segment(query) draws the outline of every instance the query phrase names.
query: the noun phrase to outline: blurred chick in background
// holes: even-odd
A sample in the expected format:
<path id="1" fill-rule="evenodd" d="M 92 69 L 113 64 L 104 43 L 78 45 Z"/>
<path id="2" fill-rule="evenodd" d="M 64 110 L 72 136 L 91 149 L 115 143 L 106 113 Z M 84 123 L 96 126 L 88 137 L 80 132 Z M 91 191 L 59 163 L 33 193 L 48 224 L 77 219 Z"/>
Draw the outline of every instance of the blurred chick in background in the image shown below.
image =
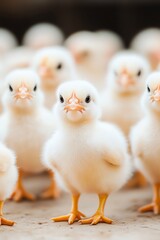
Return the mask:
<path id="1" fill-rule="evenodd" d="M 60 45 L 63 43 L 64 37 L 62 31 L 56 26 L 50 23 L 39 23 L 30 27 L 25 34 L 23 40 L 23 45 L 36 50 L 46 47 L 51 46 Z"/>
<path id="2" fill-rule="evenodd" d="M 1 143 L 0 144 L 0 186 L 1 184 L 0 191 L 0 225 L 6 225 L 10 226 L 14 225 L 14 221 L 8 220 L 3 217 L 3 209 L 4 201 L 8 198 L 10 197 L 14 190 L 18 177 L 18 173 L 16 165 L 16 158 L 14 154 L 14 153 Z"/>
<path id="3" fill-rule="evenodd" d="M 34 200 L 35 196 L 27 192 L 24 187 L 22 183 L 23 173 L 30 173 L 34 174 L 42 172 L 45 169 L 41 162 L 41 153 L 43 146 L 45 142 L 51 135 L 53 131 L 54 127 L 54 123 L 53 118 L 51 114 L 43 105 L 43 95 L 39 87 L 39 79 L 36 73 L 32 71 L 27 69 L 21 70 L 16 70 L 10 73 L 6 78 L 6 87 L 5 92 L 3 98 L 4 108 L 4 112 L 0 119 L 0 135 L 3 139 L 7 146 L 14 150 L 17 156 L 17 165 L 19 169 L 19 177 L 15 192 L 13 196 L 14 201 L 19 201 L 24 198 L 30 200 Z M 51 184 L 50 188 L 43 192 L 42 197 L 57 197 L 59 193 L 54 181 L 53 176 L 51 176 Z"/>
<path id="4" fill-rule="evenodd" d="M 50 109 L 52 108 L 55 102 L 56 98 L 56 92 L 57 88 L 62 82 L 75 79 L 77 77 L 75 64 L 73 59 L 69 51 L 63 47 L 48 47 L 38 51 L 33 60 L 33 62 L 32 66 L 39 76 L 41 81 L 40 84 L 44 94 L 45 98 L 45 106 Z"/>
<path id="5" fill-rule="evenodd" d="M 150 28 L 145 30 L 144 30 L 137 34 L 134 38 L 131 43 L 131 48 L 136 51 L 144 55 L 149 61 L 151 65 L 153 70 L 157 68 L 160 63 L 160 29 L 156 28 Z"/>
<path id="6" fill-rule="evenodd" d="M 99 222 L 103 222 L 111 224 L 112 220 L 104 216 L 104 211 L 105 203 L 109 195 L 114 191 L 119 189 L 128 179 L 130 172 L 130 163 L 127 151 L 127 145 L 124 137 L 120 130 L 116 126 L 99 121 L 100 113 L 101 113 L 100 108 L 98 94 L 95 88 L 90 83 L 83 81 L 71 81 L 62 84 L 57 91 L 57 102 L 55 106 L 55 113 L 59 125 L 56 132 L 47 143 L 44 150 L 44 163 L 56 171 L 56 173 L 64 187 L 66 189 L 72 194 L 72 207 L 71 212 L 67 215 L 58 217 L 53 219 L 55 222 L 60 221 L 67 221 L 70 225 L 77 219 L 83 224 L 96 224 Z M 79 212 L 78 207 L 79 196 L 83 193 L 96 193 L 99 197 L 99 206 L 95 214 L 90 218 L 81 221 L 81 217 L 85 217 L 83 213 Z"/>
<path id="7" fill-rule="evenodd" d="M 29 47 L 20 46 L 15 48 L 5 55 L 4 60 L 4 69 L 6 74 L 15 69 L 19 68 L 23 68 L 30 67 L 30 66 L 32 62 L 33 57 L 35 53 L 32 49 L 28 48 Z"/>
<path id="8" fill-rule="evenodd" d="M 2 57 L 8 52 L 13 49 L 18 45 L 16 37 L 8 30 L 6 29 L 0 28 L 0 58 Z"/>
<path id="9" fill-rule="evenodd" d="M 67 47 L 71 52 L 75 60 L 77 65 L 78 73 L 80 74 L 81 78 L 91 81 L 91 82 L 98 90 L 102 90 L 104 86 L 104 79 L 107 67 L 109 62 L 111 58 L 115 53 L 123 48 L 123 43 L 119 36 L 116 34 L 109 31 L 102 31 L 94 32 L 86 31 L 82 31 L 73 34 L 66 39 L 65 44 Z"/>
<path id="10" fill-rule="evenodd" d="M 102 104 L 103 114 L 102 118 L 104 121 L 108 121 L 113 123 L 117 125 L 123 132 L 128 139 L 131 127 L 140 120 L 143 116 L 142 110 L 140 106 L 140 101 L 142 93 L 145 88 L 145 81 L 150 71 L 150 66 L 145 58 L 133 52 L 129 51 L 124 51 L 114 56 L 110 64 L 108 72 L 106 79 L 107 85 L 106 83 L 106 88 L 103 94 L 102 99 Z M 132 185 L 138 185 L 142 186 L 146 184 L 143 177 L 138 174 L 137 179 L 134 180 L 137 182 Z"/>
<path id="11" fill-rule="evenodd" d="M 146 84 L 146 89 L 142 99 L 143 107 L 144 112 L 145 110 L 145 117 L 132 129 L 131 136 L 131 141 L 132 151 L 135 157 L 136 161 L 137 168 L 145 175 L 148 180 L 153 186 L 153 199 L 152 203 L 140 208 L 139 211 L 141 212 L 152 211 L 156 214 L 160 214 L 160 163 L 159 159 L 160 153 L 160 98 L 160 72 L 153 72 L 148 78 Z"/>

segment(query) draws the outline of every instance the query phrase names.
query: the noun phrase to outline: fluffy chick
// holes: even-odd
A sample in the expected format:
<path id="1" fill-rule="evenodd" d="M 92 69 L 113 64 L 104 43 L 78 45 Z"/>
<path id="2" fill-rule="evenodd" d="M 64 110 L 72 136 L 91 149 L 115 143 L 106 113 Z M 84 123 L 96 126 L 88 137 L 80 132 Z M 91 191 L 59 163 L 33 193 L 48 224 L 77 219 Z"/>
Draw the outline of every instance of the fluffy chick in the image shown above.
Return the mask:
<path id="1" fill-rule="evenodd" d="M 154 193 L 153 202 L 150 204 L 143 207 L 138 210 L 141 212 L 152 211 L 156 214 L 160 214 L 160 196 L 159 192 L 160 188 L 160 163 L 159 159 L 160 151 L 160 138 L 159 134 L 160 130 L 160 72 L 155 72 L 148 76 L 146 83 L 146 89 L 142 99 L 143 109 L 145 112 L 145 117 L 132 129 L 131 134 L 131 141 L 132 151 L 135 157 L 136 161 L 136 165 L 139 170 L 143 173 L 153 186 Z"/>
<path id="2" fill-rule="evenodd" d="M 4 58 L 5 72 L 6 74 L 15 69 L 19 68 L 23 68 L 30 67 L 34 55 L 34 51 L 31 49 L 27 47 L 22 46 L 14 49 L 7 54 L 6 54 Z"/>
<path id="3" fill-rule="evenodd" d="M 16 47 L 18 43 L 17 42 L 16 38 L 10 31 L 6 29 L 0 28 L 0 57 L 3 57 L 5 53 L 9 52 L 11 50 Z"/>
<path id="4" fill-rule="evenodd" d="M 34 196 L 26 191 L 22 183 L 23 173 L 31 173 L 33 174 L 42 172 L 44 170 L 44 166 L 41 162 L 41 153 L 43 146 L 45 142 L 50 136 L 54 128 L 52 116 L 50 112 L 43 106 L 43 95 L 39 87 L 39 78 L 35 72 L 27 69 L 21 70 L 15 70 L 9 74 L 6 78 L 6 87 L 5 92 L 3 98 L 4 107 L 5 111 L 0 119 L 0 132 L 1 138 L 3 135 L 3 140 L 10 148 L 14 150 L 17 156 L 17 164 L 19 168 L 19 179 L 17 185 L 16 190 L 12 198 L 17 201 L 21 200 L 23 198 L 34 200 L 35 198 Z M 58 191 L 55 187 L 53 195 L 58 194 Z"/>
<path id="5" fill-rule="evenodd" d="M 140 103 L 141 95 L 145 87 L 145 81 L 150 71 L 150 66 L 146 59 L 139 55 L 133 52 L 125 51 L 118 54 L 113 58 L 109 67 L 108 73 L 106 79 L 107 83 L 106 88 L 103 94 L 102 99 L 103 117 L 102 115 L 103 120 L 112 122 L 120 127 L 121 129 L 127 137 L 130 131 L 130 129 L 135 123 L 141 119 L 143 115 L 140 107 Z"/>
<path id="6" fill-rule="evenodd" d="M 146 57 L 147 57 L 150 62 L 152 69 L 157 69 L 157 68 L 160 63 L 160 29 L 156 28 L 150 28 L 142 31 L 135 36 L 131 43 L 131 48 L 136 51 L 142 54 Z"/>
<path id="7" fill-rule="evenodd" d="M 62 31 L 56 26 L 50 23 L 39 23 L 30 27 L 25 34 L 23 40 L 23 44 L 31 48 L 36 50 L 45 47 L 57 45 L 61 45 L 63 41 L 64 37 Z"/>
<path id="8" fill-rule="evenodd" d="M 58 86 L 63 82 L 67 80 L 73 80 L 76 76 L 76 69 L 75 65 L 74 60 L 68 50 L 62 47 L 48 47 L 50 48 L 45 48 L 39 51 L 34 57 L 32 66 L 39 76 L 41 80 L 41 87 L 43 91 L 45 98 L 45 106 L 50 109 L 52 108 L 54 103 L 55 103 L 56 97 L 56 91 Z"/>
<path id="9" fill-rule="evenodd" d="M 72 195 L 72 207 L 71 211 L 68 215 L 55 218 L 52 219 L 55 221 L 67 221 L 70 225 L 77 219 L 83 224 L 96 224 L 99 222 L 112 223 L 112 220 L 105 217 L 104 214 L 104 209 L 106 200 L 109 194 L 118 189 L 125 183 L 129 175 L 129 164 L 127 150 L 127 145 L 124 137 L 119 129 L 113 125 L 102 122 L 97 119 L 100 117 L 100 107 L 98 103 L 98 95 L 96 89 L 88 82 L 76 80 L 64 83 L 60 86 L 57 92 L 57 102 L 55 106 L 55 114 L 59 123 L 57 130 L 50 140 L 46 144 L 44 151 L 44 163 L 56 171 L 57 176 L 64 186 Z M 78 211 L 78 201 L 81 193 L 96 193 L 99 197 L 99 206 L 95 214 L 90 219 L 80 220 L 85 215 Z"/>
<path id="10" fill-rule="evenodd" d="M 10 226 L 14 225 L 14 222 L 10 220 L 5 219 L 3 216 L 3 209 L 4 201 L 8 198 L 10 197 L 14 190 L 14 188 L 16 184 L 18 176 L 18 173 L 16 165 L 16 158 L 14 153 L 1 143 L 0 144 L 0 182 L 1 186 L 0 191 L 0 225 L 6 225 Z"/>
<path id="11" fill-rule="evenodd" d="M 121 39 L 115 34 L 109 31 L 89 32 L 91 31 L 82 31 L 72 34 L 67 40 L 66 38 L 65 44 L 69 50 L 70 50 L 74 57 L 77 64 L 77 68 L 81 77 L 86 79 L 87 80 L 91 81 L 91 83 L 95 85 L 98 90 L 102 90 L 104 86 L 104 78 L 107 67 L 108 64 L 111 58 L 115 53 L 116 52 L 121 49 L 123 45 Z"/>

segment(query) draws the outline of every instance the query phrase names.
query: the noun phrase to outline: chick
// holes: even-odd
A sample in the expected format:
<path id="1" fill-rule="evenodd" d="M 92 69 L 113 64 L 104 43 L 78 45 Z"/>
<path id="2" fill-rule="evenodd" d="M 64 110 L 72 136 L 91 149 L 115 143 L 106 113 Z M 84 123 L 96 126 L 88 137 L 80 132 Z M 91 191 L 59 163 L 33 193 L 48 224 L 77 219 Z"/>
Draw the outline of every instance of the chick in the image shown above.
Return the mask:
<path id="1" fill-rule="evenodd" d="M 36 197 L 26 191 L 22 183 L 23 173 L 29 173 L 34 174 L 42 172 L 45 168 L 41 162 L 41 153 L 43 146 L 45 142 L 50 136 L 54 128 L 53 120 L 52 115 L 43 105 L 43 95 L 39 87 L 39 78 L 35 72 L 27 69 L 23 69 L 21 70 L 15 70 L 9 74 L 6 78 L 6 87 L 3 98 L 4 108 L 4 112 L 0 120 L 0 136 L 7 146 L 14 150 L 17 156 L 17 163 L 19 170 L 19 177 L 15 192 L 13 196 L 14 201 L 19 201 L 24 198 L 32 200 Z M 52 189 L 52 194 L 57 197 L 59 193 L 57 188 Z M 52 181 L 51 188 L 54 185 Z M 44 192 L 44 198 L 47 193 Z"/>
<path id="2" fill-rule="evenodd" d="M 150 71 L 150 66 L 146 59 L 139 55 L 129 51 L 125 51 L 118 54 L 113 58 L 108 71 L 106 88 L 103 94 L 102 99 L 102 104 L 103 114 L 102 119 L 113 123 L 120 127 L 123 132 L 128 139 L 131 127 L 140 120 L 144 116 L 141 109 L 140 104 L 141 95 L 145 87 L 145 81 Z M 147 183 L 143 176 L 139 172 L 135 172 L 135 175 L 127 185 L 127 187 L 144 187 Z"/>
<path id="3" fill-rule="evenodd" d="M 10 31 L 6 29 L 0 28 L 0 57 L 3 57 L 5 54 L 6 53 L 8 52 L 17 46 L 18 42 L 17 44 L 17 40 L 16 38 Z"/>
<path id="4" fill-rule="evenodd" d="M 142 54 L 146 57 L 147 57 L 150 62 L 151 65 L 153 70 L 157 68 L 160 63 L 160 29 L 156 28 L 150 28 L 142 31 L 135 36 L 131 43 L 131 48 L 136 51 Z"/>
<path id="5" fill-rule="evenodd" d="M 16 184 L 17 179 L 18 177 L 18 173 L 17 168 L 15 164 L 16 161 L 15 154 L 5 146 L 1 143 L 0 144 L 0 182 L 1 186 L 0 191 L 0 225 L 6 225 L 10 226 L 14 225 L 14 221 L 8 220 L 3 217 L 3 209 L 4 201 L 11 196 L 12 193 Z"/>
<path id="6" fill-rule="evenodd" d="M 111 58 L 115 53 L 116 52 L 121 49 L 123 45 L 121 39 L 115 34 L 109 31 L 90 32 L 88 31 L 82 31 L 72 34 L 67 40 L 66 38 L 65 44 L 69 50 L 70 50 L 74 57 L 77 64 L 77 68 L 79 73 L 81 77 L 91 81 L 91 83 L 95 85 L 95 86 L 98 90 L 102 90 L 104 86 L 104 79 L 107 67 L 108 64 Z"/>
<path id="7" fill-rule="evenodd" d="M 34 54 L 34 51 L 31 49 L 27 47 L 22 46 L 14 49 L 7 54 L 6 54 L 4 58 L 5 72 L 6 74 L 15 69 L 19 68 L 23 68 L 30 67 Z"/>
<path id="8" fill-rule="evenodd" d="M 143 110 L 145 111 L 145 115 L 143 119 L 135 126 L 133 128 L 131 132 L 131 138 L 130 136 L 131 141 L 132 151 L 136 159 L 136 165 L 139 170 L 143 173 L 153 186 L 154 193 L 153 202 L 150 204 L 140 208 L 139 211 L 141 212 L 152 211 L 156 214 L 160 214 L 160 192 L 159 194 L 160 186 L 160 163 L 159 159 L 160 151 L 160 138 L 159 134 L 160 130 L 160 72 L 155 72 L 148 76 L 146 83 L 146 89 L 144 94 L 142 98 Z"/>
<path id="9" fill-rule="evenodd" d="M 57 45 L 61 45 L 63 41 L 64 37 L 62 31 L 56 26 L 50 23 L 38 23 L 29 28 L 25 34 L 23 40 L 23 45 L 25 45 L 33 49 L 37 50 L 44 47 L 52 46 Z"/>
<path id="10" fill-rule="evenodd" d="M 45 48 L 39 51 L 34 57 L 32 66 L 39 76 L 41 80 L 41 87 L 45 96 L 45 106 L 50 109 L 52 108 L 54 103 L 55 103 L 56 97 L 56 90 L 59 85 L 60 84 L 65 81 L 74 79 L 76 76 L 76 69 L 74 61 L 71 55 L 68 50 L 62 47 L 48 47 L 50 48 Z"/>
<path id="11" fill-rule="evenodd" d="M 125 183 L 129 176 L 130 168 L 127 151 L 127 144 L 120 130 L 113 125 L 102 122 L 97 119 L 100 117 L 100 107 L 98 103 L 98 95 L 96 89 L 88 82 L 76 80 L 64 83 L 60 86 L 57 92 L 57 102 L 55 106 L 55 112 L 59 125 L 57 126 L 57 130 L 50 140 L 46 144 L 44 151 L 44 156 L 43 160 L 45 164 L 55 170 L 58 177 L 65 187 L 72 195 L 72 207 L 71 211 L 68 215 L 55 218 L 52 219 L 55 221 L 67 221 L 70 225 L 77 219 L 83 224 L 96 224 L 99 222 L 112 223 L 112 220 L 104 216 L 104 207 L 109 194 L 118 189 Z M 85 215 L 78 211 L 78 201 L 81 193 L 96 193 L 99 197 L 99 207 L 95 214 L 90 218 L 83 220 L 79 220 Z"/>
<path id="12" fill-rule="evenodd" d="M 106 79 L 107 83 L 106 88 L 103 94 L 102 99 L 103 117 L 102 115 L 103 120 L 112 122 L 120 127 L 125 135 L 128 136 L 130 129 L 135 123 L 141 119 L 143 115 L 140 107 L 140 103 L 141 95 L 145 87 L 145 81 L 150 71 L 150 66 L 146 59 L 139 55 L 133 52 L 129 51 L 125 51 L 118 54 L 112 59 Z"/>

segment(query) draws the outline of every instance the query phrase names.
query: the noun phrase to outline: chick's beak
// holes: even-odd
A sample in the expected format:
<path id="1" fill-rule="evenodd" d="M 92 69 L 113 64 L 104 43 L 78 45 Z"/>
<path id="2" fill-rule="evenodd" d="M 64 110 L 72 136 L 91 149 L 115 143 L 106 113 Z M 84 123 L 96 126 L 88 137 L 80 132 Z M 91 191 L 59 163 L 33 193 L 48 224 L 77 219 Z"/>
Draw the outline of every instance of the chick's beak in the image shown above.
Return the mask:
<path id="1" fill-rule="evenodd" d="M 154 92 L 154 93 L 153 97 L 154 101 L 158 101 L 159 103 L 160 99 L 160 86 L 158 86 L 158 87 Z"/>
<path id="2" fill-rule="evenodd" d="M 127 87 L 134 84 L 134 82 L 131 76 L 127 73 L 122 73 L 119 79 L 119 84 L 124 87 Z"/>
<path id="3" fill-rule="evenodd" d="M 85 109 L 84 106 L 81 105 L 81 101 L 80 100 L 76 95 L 74 92 L 73 92 L 71 96 L 68 100 L 66 105 L 65 105 L 64 109 L 66 112 L 71 111 L 78 111 L 82 112 L 86 110 Z"/>
<path id="4" fill-rule="evenodd" d="M 24 83 L 21 87 L 19 87 L 15 95 L 15 98 L 18 99 L 28 99 L 32 98 L 32 96 L 29 91 L 29 90 Z"/>
<path id="5" fill-rule="evenodd" d="M 40 65 L 39 72 L 40 77 L 45 78 L 53 78 L 53 73 L 50 68 L 49 70 L 49 67 L 45 66 L 41 66 Z"/>

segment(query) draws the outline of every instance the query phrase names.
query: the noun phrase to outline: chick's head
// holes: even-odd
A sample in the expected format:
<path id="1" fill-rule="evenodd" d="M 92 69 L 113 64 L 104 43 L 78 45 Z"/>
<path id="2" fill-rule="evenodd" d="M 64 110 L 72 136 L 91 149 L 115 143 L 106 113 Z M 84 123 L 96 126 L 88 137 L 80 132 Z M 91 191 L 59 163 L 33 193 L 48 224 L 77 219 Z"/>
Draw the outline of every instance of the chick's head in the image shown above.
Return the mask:
<path id="1" fill-rule="evenodd" d="M 124 52 L 117 54 L 112 60 L 112 61 L 110 65 L 109 72 L 107 77 L 108 79 L 108 83 L 112 88 L 114 90 L 117 92 L 124 93 L 133 93 L 142 92 L 145 86 L 145 81 L 150 71 L 150 66 L 146 59 L 143 57 L 139 55 L 132 52 Z"/>
<path id="2" fill-rule="evenodd" d="M 46 48 L 38 52 L 33 62 L 33 66 L 36 71 L 38 74 L 41 80 L 41 84 L 43 88 L 48 88 L 57 87 L 58 85 L 66 80 L 71 80 L 75 74 L 75 66 L 74 61 L 71 56 L 70 54 L 65 48 L 61 47 L 55 47 L 51 48 Z"/>
<path id="3" fill-rule="evenodd" d="M 58 88 L 57 93 L 57 102 L 55 106 L 55 111 L 60 118 L 65 122 L 72 123 L 80 123 L 91 122 L 95 120 L 99 117 L 101 112 L 100 110 L 99 103 L 98 94 L 96 90 L 90 83 L 83 81 L 78 80 L 76 81 L 72 81 L 64 83 Z"/>
<path id="4" fill-rule="evenodd" d="M 160 72 L 152 72 L 148 77 L 146 83 L 146 89 L 142 99 L 142 103 L 145 109 L 146 109 L 152 112 L 160 113 Z"/>
<path id="5" fill-rule="evenodd" d="M 43 95 L 39 89 L 39 79 L 36 73 L 28 69 L 23 69 L 19 70 L 15 70 L 8 74 L 6 78 L 6 88 L 5 93 L 3 97 L 3 101 L 4 105 L 5 107 L 5 105 L 15 110 L 19 110 L 23 111 L 27 110 L 31 110 L 35 108 L 41 104 L 43 100 Z"/>

